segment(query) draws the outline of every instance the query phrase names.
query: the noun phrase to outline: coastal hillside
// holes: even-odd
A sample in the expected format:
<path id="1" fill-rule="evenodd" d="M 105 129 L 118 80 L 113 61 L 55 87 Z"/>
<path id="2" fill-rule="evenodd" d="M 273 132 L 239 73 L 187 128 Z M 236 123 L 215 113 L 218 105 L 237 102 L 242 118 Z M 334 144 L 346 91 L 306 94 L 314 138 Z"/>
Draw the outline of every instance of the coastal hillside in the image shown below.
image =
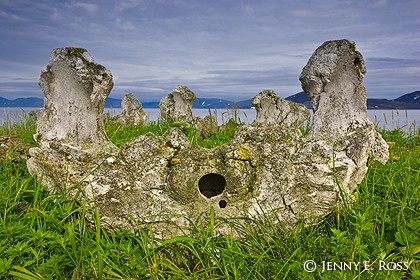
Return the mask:
<path id="1" fill-rule="evenodd" d="M 367 105 L 368 109 L 420 109 L 420 91 L 415 91 L 403 95 L 395 99 L 390 100 L 388 99 L 383 99 L 367 98 Z M 231 108 L 235 107 L 244 109 L 253 107 L 250 99 L 236 102 L 229 100 L 214 98 L 197 98 L 193 104 L 193 108 L 201 108 L 205 109 L 209 108 L 213 109 L 226 108 Z M 0 107 L 43 107 L 43 99 L 34 97 L 26 98 L 19 98 L 12 100 L 0 97 Z M 310 109 L 312 108 L 309 99 L 303 91 L 287 97 L 284 99 L 303 104 Z M 110 108 L 121 108 L 121 99 L 109 98 L 106 101 L 105 107 Z M 159 108 L 159 101 L 143 102 L 143 108 Z"/>

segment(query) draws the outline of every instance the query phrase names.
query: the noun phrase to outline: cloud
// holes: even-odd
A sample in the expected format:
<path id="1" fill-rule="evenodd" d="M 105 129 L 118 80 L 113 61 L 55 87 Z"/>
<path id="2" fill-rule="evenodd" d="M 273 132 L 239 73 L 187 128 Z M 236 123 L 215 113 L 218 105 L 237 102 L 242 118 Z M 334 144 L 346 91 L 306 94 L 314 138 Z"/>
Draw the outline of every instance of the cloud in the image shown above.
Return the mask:
<path id="1" fill-rule="evenodd" d="M 250 98 L 264 88 L 272 88 L 281 96 L 295 93 L 301 90 L 298 76 L 315 49 L 327 40 L 346 38 L 356 41 L 358 49 L 366 59 L 368 70 L 366 81 L 369 96 L 387 97 L 395 94 L 397 87 L 413 91 L 420 89 L 419 70 L 420 21 L 417 20 L 420 8 L 414 1 L 337 1 L 323 0 L 301 1 L 247 1 L 240 4 L 228 1 L 162 0 L 149 1 L 139 0 L 104 1 L 76 0 L 66 2 L 49 0 L 30 1 L 15 0 L 0 2 L 0 36 L 2 40 L 0 47 L 0 84 L 0 96 L 13 85 L 19 93 L 26 91 L 39 97 L 40 92 L 37 82 L 40 69 L 47 63 L 51 50 L 56 47 L 73 46 L 86 48 L 97 62 L 110 69 L 114 76 L 115 86 L 111 95 L 118 95 L 131 91 L 149 99 L 158 99 L 181 83 L 189 86 L 202 96 L 227 95 Z M 34 80 L 32 90 L 23 80 L 20 88 L 19 75 Z M 8 78 L 11 84 L 5 84 Z"/>
<path id="2" fill-rule="evenodd" d="M 378 65 L 386 66 L 399 67 L 412 66 L 416 66 L 420 67 L 420 60 L 416 59 L 395 58 L 393 57 L 368 57 L 367 59 L 366 57 L 366 62 Z"/>
<path id="3" fill-rule="evenodd" d="M 79 2 L 74 2 L 76 3 L 72 3 L 71 6 L 76 8 L 80 8 L 84 9 L 89 12 L 96 12 L 98 10 L 98 6 L 95 4 L 91 3 Z"/>
<path id="4" fill-rule="evenodd" d="M 0 10 L 0 18 L 3 18 L 7 20 L 18 21 L 26 21 L 26 19 L 20 16 L 9 12 L 9 13 L 6 12 L 2 10 Z"/>
<path id="5" fill-rule="evenodd" d="M 130 21 L 126 19 L 116 18 L 114 22 L 116 26 L 122 30 L 127 31 L 136 31 L 137 29 L 137 25 Z"/>
<path id="6" fill-rule="evenodd" d="M 254 8 L 250 5 L 244 5 L 242 6 L 241 7 L 241 8 L 244 14 L 247 15 L 251 15 L 255 12 Z"/>
<path id="7" fill-rule="evenodd" d="M 386 5 L 387 1 L 388 0 L 379 0 L 375 1 L 373 5 L 376 7 L 380 7 Z"/>
<path id="8" fill-rule="evenodd" d="M 62 14 L 58 9 L 54 8 L 52 14 L 51 13 L 50 18 L 54 20 L 58 20 L 63 19 L 63 15 Z"/>
<path id="9" fill-rule="evenodd" d="M 119 0 L 121 1 L 116 1 L 116 8 L 118 11 L 122 11 L 130 9 L 136 8 L 144 4 L 143 0 Z"/>
<path id="10" fill-rule="evenodd" d="M 13 80 L 9 79 L 6 81 L 0 80 L 0 96 L 9 99 L 15 99 L 21 97 L 41 97 L 41 91 L 36 80 L 31 79 L 31 80 L 24 79 L 22 80 L 17 79 Z"/>
<path id="11" fill-rule="evenodd" d="M 299 9 L 291 11 L 291 14 L 297 17 L 312 17 L 313 15 L 313 11 L 309 10 L 302 9 Z"/>

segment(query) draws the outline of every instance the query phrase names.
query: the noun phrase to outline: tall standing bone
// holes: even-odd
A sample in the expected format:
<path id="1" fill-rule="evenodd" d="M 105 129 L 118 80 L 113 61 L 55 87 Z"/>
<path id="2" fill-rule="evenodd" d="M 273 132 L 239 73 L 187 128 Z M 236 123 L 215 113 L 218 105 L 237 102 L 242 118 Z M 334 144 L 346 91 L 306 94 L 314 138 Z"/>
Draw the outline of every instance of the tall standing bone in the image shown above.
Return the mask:
<path id="1" fill-rule="evenodd" d="M 313 54 L 304 68 L 300 76 L 302 87 L 309 97 L 313 106 L 314 114 L 311 135 L 313 140 L 324 140 L 334 145 L 341 141 L 350 142 L 348 150 L 350 156 L 355 162 L 364 166 L 368 156 L 370 156 L 384 164 L 388 159 L 388 146 L 373 126 L 367 115 L 366 90 L 362 83 L 367 70 L 363 57 L 356 49 L 356 44 L 349 40 L 336 40 L 323 43 Z M 361 135 L 361 130 L 365 130 L 365 134 Z M 352 136 L 357 132 L 356 137 Z M 360 154 L 360 150 L 365 151 Z"/>
<path id="2" fill-rule="evenodd" d="M 188 87 L 184 86 L 177 86 L 173 91 L 166 96 L 161 99 L 160 104 L 160 108 L 161 116 L 165 119 L 169 119 L 174 121 L 191 122 L 193 121 L 192 106 L 196 98 L 196 96 Z"/>
<path id="3" fill-rule="evenodd" d="M 101 65 L 97 64 L 84 48 L 57 48 L 51 52 L 51 57 L 47 65 L 42 69 L 39 82 L 44 98 L 44 107 L 37 119 L 37 131 L 34 137 L 41 147 L 30 149 L 31 158 L 28 159 L 27 164 L 30 173 L 38 176 L 49 191 L 64 189 L 68 185 L 72 185 L 79 180 L 81 175 L 93 168 L 108 155 L 116 152 L 116 148 L 109 140 L 104 130 L 103 115 L 104 104 L 113 86 L 112 76 L 110 71 Z M 75 194 L 79 190 L 74 190 Z"/>
<path id="4" fill-rule="evenodd" d="M 59 48 L 52 51 L 50 62 L 42 69 L 39 81 L 44 97 L 44 112 L 37 124 L 37 133 L 35 137 L 42 147 L 46 144 L 56 141 L 62 143 L 83 147 L 99 144 L 105 142 L 109 141 L 104 131 L 103 118 L 103 110 L 106 99 L 110 92 L 113 86 L 112 76 L 109 70 L 95 62 L 86 50 L 81 48 Z"/>
<path id="5" fill-rule="evenodd" d="M 142 104 L 141 103 L 138 99 L 134 97 L 132 93 L 127 93 L 129 94 L 124 95 L 121 103 L 122 110 L 121 114 L 117 116 L 117 121 L 122 123 L 125 125 L 137 125 L 141 124 L 145 121 L 146 117 L 146 113 L 143 110 Z"/>
<path id="6" fill-rule="evenodd" d="M 310 113 L 304 105 L 291 102 L 285 100 L 277 96 L 273 90 L 264 90 L 254 97 L 253 97 L 251 101 L 255 108 L 257 112 L 256 118 L 253 123 L 253 125 L 277 125 L 282 126 L 287 128 L 292 125 L 300 126 L 305 120 L 309 119 Z"/>
<path id="7" fill-rule="evenodd" d="M 367 116 L 366 97 L 366 89 L 362 83 L 366 70 L 365 63 L 361 54 L 356 50 L 356 46 L 354 42 L 347 40 L 338 40 L 334 41 L 328 41 L 321 45 L 313 54 L 304 68 L 300 76 L 302 87 L 309 97 L 313 106 L 314 113 L 313 130 L 317 138 L 330 140 L 332 142 L 344 136 L 351 125 L 356 123 L 365 124 L 370 123 Z"/>
<path id="8" fill-rule="evenodd" d="M 355 49 L 355 44 L 349 40 L 328 41 L 316 50 L 301 74 L 302 87 L 309 93 L 314 109 L 314 123 L 309 133 L 303 136 L 298 126 L 309 113 L 297 104 L 277 98 L 273 91 L 264 91 L 254 98 L 254 104 L 261 106 L 256 124 L 240 126 L 231 141 L 212 150 L 193 145 L 179 128 L 171 128 L 160 137 L 150 133 L 134 138 L 119 150 L 106 137 L 100 117 L 103 104 L 112 84 L 109 72 L 92 61 L 85 51 L 78 49 L 56 49 L 41 76 L 41 86 L 45 96 L 45 110 L 40 120 L 36 139 L 40 142 L 40 147 L 31 149 L 27 165 L 31 174 L 41 178 L 48 191 L 61 191 L 65 189 L 69 199 L 78 199 L 86 202 L 88 213 L 87 218 L 91 220 L 96 206 L 102 227 L 113 229 L 120 227 L 127 229 L 151 227 L 155 235 L 166 238 L 187 233 L 191 223 L 210 223 L 212 208 L 216 218 L 244 217 L 242 226 L 253 227 L 252 219 L 265 221 L 268 217 L 273 224 L 281 221 L 287 228 L 293 228 L 301 218 L 308 225 L 318 223 L 333 210 L 340 199 L 350 195 L 365 176 L 369 156 L 385 163 L 388 158 L 388 146 L 367 118 L 364 90 L 362 79 L 365 72 L 363 57 Z M 187 121 L 192 117 L 189 110 L 180 110 L 181 106 L 190 108 L 195 96 L 185 87 L 179 87 L 161 104 L 162 114 L 174 120 Z M 236 230 L 226 223 L 215 223 L 215 233 L 240 235 L 243 229 Z"/>

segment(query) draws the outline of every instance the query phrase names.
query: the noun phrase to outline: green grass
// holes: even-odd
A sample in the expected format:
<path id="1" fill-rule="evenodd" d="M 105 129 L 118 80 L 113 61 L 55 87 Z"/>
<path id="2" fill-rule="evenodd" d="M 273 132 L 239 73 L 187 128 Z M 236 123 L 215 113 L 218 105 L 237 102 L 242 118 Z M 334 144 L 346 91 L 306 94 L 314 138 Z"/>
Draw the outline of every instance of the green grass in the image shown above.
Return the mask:
<path id="1" fill-rule="evenodd" d="M 340 206 L 319 225 L 312 227 L 298 226 L 294 231 L 287 231 L 268 218 L 264 223 L 255 222 L 255 230 L 244 229 L 240 219 L 224 220 L 212 217 L 211 226 L 193 225 L 191 235 L 178 237 L 163 241 L 155 238 L 152 231 L 140 230 L 136 232 L 118 231 L 111 234 L 100 227 L 98 214 L 92 227 L 84 218 L 86 207 L 59 195 L 48 194 L 39 183 L 28 174 L 22 149 L 15 146 L 3 149 L 3 155 L 0 159 L 0 279 L 7 279 L 420 279 L 420 133 L 408 136 L 398 130 L 381 132 L 384 138 L 396 144 L 390 149 L 390 161 L 385 165 L 375 162 L 369 162 L 369 171 L 355 193 L 356 199 L 351 208 Z M 211 147 L 230 141 L 235 128 L 231 127 L 220 133 L 214 134 L 212 140 L 200 139 L 190 126 L 159 121 L 146 126 L 124 128 L 108 123 L 106 129 L 111 140 L 120 147 L 134 136 L 149 132 L 161 135 L 171 126 L 179 126 L 195 144 Z M 18 145 L 35 146 L 32 135 L 35 131 L 34 122 L 23 121 L 13 125 L 0 126 L 0 137 L 13 135 L 22 140 Z M 333 262 L 358 262 L 369 261 L 372 265 L 371 270 L 322 271 L 322 261 Z M 234 239 L 229 236 L 214 236 L 211 229 L 219 223 L 227 223 L 247 233 L 241 239 Z M 319 266 L 313 273 L 306 272 L 303 267 L 306 260 L 314 260 Z M 407 263 L 408 270 L 398 270 L 397 263 Z M 385 270 L 382 262 L 386 263 L 392 270 Z"/>
<path id="2" fill-rule="evenodd" d="M 222 129 L 208 137 L 204 138 L 198 135 L 193 125 L 187 123 L 175 122 L 164 120 L 150 121 L 144 124 L 136 126 L 125 126 L 113 121 L 110 119 L 106 119 L 105 125 L 105 129 L 109 138 L 116 146 L 120 148 L 130 140 L 136 137 L 150 132 L 156 135 L 161 136 L 169 129 L 173 127 L 177 127 L 183 131 L 193 145 L 201 146 L 207 148 L 212 148 L 229 142 L 232 138 L 239 124 L 240 120 L 233 118 L 231 121 L 224 125 Z"/>

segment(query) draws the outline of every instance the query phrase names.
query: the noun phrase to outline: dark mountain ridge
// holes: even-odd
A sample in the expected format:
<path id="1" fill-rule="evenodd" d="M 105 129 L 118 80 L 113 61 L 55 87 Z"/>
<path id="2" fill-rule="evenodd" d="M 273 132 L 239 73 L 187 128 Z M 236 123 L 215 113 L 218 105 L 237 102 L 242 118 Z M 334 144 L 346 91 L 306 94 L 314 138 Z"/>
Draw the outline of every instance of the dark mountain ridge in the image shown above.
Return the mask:
<path id="1" fill-rule="evenodd" d="M 367 99 L 367 105 L 368 109 L 420 109 L 420 91 L 415 91 L 391 100 L 370 98 Z M 237 102 L 234 102 L 229 100 L 214 98 L 197 98 L 193 104 L 193 108 L 218 109 L 237 107 L 235 108 L 251 108 L 252 104 L 250 99 Z M 12 100 L 0 97 L 0 107 L 43 107 L 43 99 L 34 97 L 24 98 L 19 98 Z M 311 109 L 311 105 L 307 96 L 304 92 L 300 92 L 285 98 L 287 100 L 303 104 Z M 107 98 L 105 105 L 106 108 L 121 108 L 121 99 L 111 98 Z M 142 104 L 144 108 L 159 108 L 159 101 L 155 101 L 151 102 L 145 102 Z"/>

